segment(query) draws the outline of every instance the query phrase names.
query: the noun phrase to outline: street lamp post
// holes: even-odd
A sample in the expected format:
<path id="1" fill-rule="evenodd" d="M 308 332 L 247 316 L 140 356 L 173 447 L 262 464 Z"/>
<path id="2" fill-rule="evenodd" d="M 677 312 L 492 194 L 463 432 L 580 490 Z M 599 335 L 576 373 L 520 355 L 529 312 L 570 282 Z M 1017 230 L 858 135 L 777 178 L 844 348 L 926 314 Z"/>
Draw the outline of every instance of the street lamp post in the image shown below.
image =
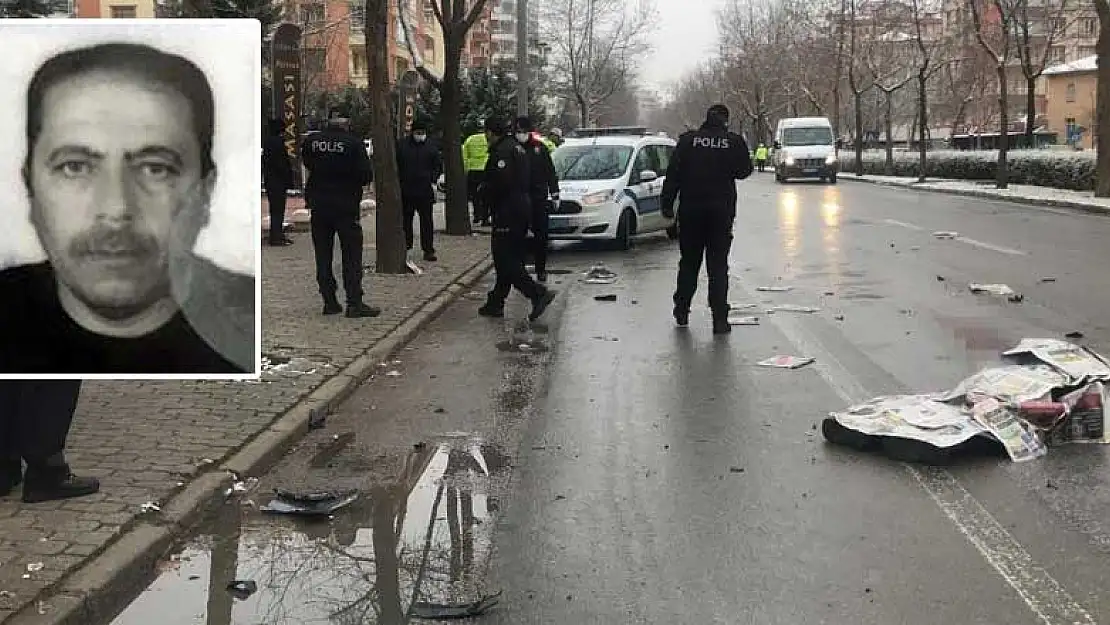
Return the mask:
<path id="1" fill-rule="evenodd" d="M 528 115 L 528 94 L 529 72 L 528 45 L 528 0 L 517 0 L 517 44 L 516 48 L 517 64 L 517 105 L 518 115 L 523 116 Z"/>

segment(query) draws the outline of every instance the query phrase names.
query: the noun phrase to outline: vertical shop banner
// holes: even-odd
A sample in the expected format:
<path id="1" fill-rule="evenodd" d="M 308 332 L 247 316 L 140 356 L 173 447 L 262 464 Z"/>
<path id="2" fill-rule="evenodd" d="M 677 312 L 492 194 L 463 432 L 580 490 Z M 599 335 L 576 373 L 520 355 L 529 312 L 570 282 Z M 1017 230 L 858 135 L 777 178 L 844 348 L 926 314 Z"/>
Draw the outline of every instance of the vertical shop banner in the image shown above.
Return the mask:
<path id="1" fill-rule="evenodd" d="M 284 23 L 277 27 L 272 38 L 272 79 L 274 100 L 273 109 L 283 125 L 283 137 L 286 151 L 293 165 L 294 175 L 294 188 L 303 189 L 302 170 L 299 153 L 300 139 L 303 133 L 301 72 L 302 68 L 301 43 L 302 31 L 297 25 Z"/>

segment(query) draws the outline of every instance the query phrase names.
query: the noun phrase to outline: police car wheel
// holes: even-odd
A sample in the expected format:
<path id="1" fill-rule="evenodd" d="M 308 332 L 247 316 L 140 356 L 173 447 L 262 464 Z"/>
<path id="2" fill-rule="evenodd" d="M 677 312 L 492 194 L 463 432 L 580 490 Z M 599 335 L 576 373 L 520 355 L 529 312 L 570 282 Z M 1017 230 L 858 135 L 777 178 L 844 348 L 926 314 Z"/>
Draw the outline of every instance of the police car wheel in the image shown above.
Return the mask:
<path id="1" fill-rule="evenodd" d="M 632 246 L 632 238 L 634 226 L 633 221 L 632 212 L 626 209 L 621 215 L 618 224 L 614 245 L 618 250 L 625 251 L 629 250 Z"/>

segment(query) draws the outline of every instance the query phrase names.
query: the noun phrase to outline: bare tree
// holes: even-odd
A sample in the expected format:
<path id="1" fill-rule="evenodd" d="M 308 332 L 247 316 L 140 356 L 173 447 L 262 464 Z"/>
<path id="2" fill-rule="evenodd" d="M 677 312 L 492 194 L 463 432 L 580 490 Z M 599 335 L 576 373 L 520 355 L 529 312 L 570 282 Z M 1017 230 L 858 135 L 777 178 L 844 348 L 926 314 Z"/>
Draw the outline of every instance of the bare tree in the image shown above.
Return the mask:
<path id="1" fill-rule="evenodd" d="M 917 125 L 920 134 L 919 147 L 919 182 L 926 181 L 927 161 L 927 146 L 929 131 L 928 96 L 929 81 L 949 60 L 945 57 L 949 51 L 946 45 L 946 40 L 935 32 L 932 26 L 938 19 L 937 9 L 933 0 L 910 0 L 910 17 L 912 21 L 912 36 L 915 47 L 913 64 L 917 86 Z"/>
<path id="2" fill-rule="evenodd" d="M 770 135 L 772 118 L 790 107 L 792 95 L 789 64 L 782 51 L 794 43 L 788 11 L 782 5 L 767 3 L 757 5 L 741 0 L 731 0 L 718 14 L 718 30 L 721 34 L 722 59 L 715 65 L 707 65 L 702 79 L 710 84 L 701 88 L 705 92 L 715 83 L 723 80 L 726 99 L 735 101 L 746 117 L 751 120 L 755 131 L 752 140 L 757 144 L 765 140 L 765 134 Z M 704 106 L 699 114 L 704 115 Z"/>
<path id="3" fill-rule="evenodd" d="M 894 175 L 893 153 L 893 136 L 894 96 L 914 78 L 913 66 L 905 53 L 907 43 L 911 38 L 904 32 L 884 29 L 877 39 L 866 58 L 872 74 L 875 88 L 881 92 L 883 103 L 883 127 L 885 138 L 885 175 Z"/>
<path id="4" fill-rule="evenodd" d="M 1110 197 L 1110 0 L 1093 0 L 1099 19 L 1099 34 L 1096 46 L 1098 56 L 1095 136 L 1097 160 L 1095 197 Z"/>
<path id="5" fill-rule="evenodd" d="M 979 6 L 982 0 L 966 0 L 972 16 L 976 38 L 981 46 L 993 60 L 998 83 L 999 121 L 999 144 L 996 174 L 996 188 L 1005 189 L 1008 185 L 1007 155 L 1009 144 L 1008 78 L 1007 71 L 1014 40 L 1012 36 L 1014 15 L 1014 4 L 1009 0 L 989 0 L 989 6 L 993 8 L 993 23 L 988 23 L 983 19 L 984 7 Z"/>
<path id="6" fill-rule="evenodd" d="M 876 76 L 866 63 L 873 41 L 874 28 L 872 19 L 867 19 L 871 26 L 867 32 L 861 33 L 862 27 L 857 0 L 846 0 L 846 17 L 843 28 L 847 30 L 848 46 L 848 55 L 846 61 L 849 87 L 853 97 L 854 123 L 854 147 L 856 162 L 856 176 L 864 176 L 863 164 L 863 95 L 875 87 Z"/>
<path id="7" fill-rule="evenodd" d="M 427 0 L 438 24 L 444 35 L 445 60 L 443 76 L 436 76 L 425 66 L 409 32 L 406 7 L 406 0 L 396 0 L 406 40 L 417 70 L 423 78 L 436 88 L 440 96 L 440 123 L 443 130 L 443 147 L 447 191 L 446 206 L 446 233 L 453 235 L 470 235 L 471 229 L 466 193 L 465 174 L 461 151 L 462 139 L 459 121 L 462 111 L 462 97 L 460 76 L 462 55 L 470 31 L 486 9 L 486 0 Z"/>
<path id="8" fill-rule="evenodd" d="M 1068 0 L 1012 0 L 1012 27 L 1014 35 L 1014 52 L 1017 54 L 1026 83 L 1026 121 L 1024 132 L 1027 147 L 1034 147 L 1033 137 L 1036 124 L 1036 84 L 1046 67 L 1052 46 L 1066 33 L 1067 21 Z"/>
<path id="9" fill-rule="evenodd" d="M 551 47 L 552 74 L 562 95 L 577 105 L 580 123 L 585 126 L 594 121 L 595 109 L 606 102 L 621 90 L 632 85 L 638 61 L 651 49 L 647 39 L 654 26 L 654 0 L 637 0 L 633 3 L 622 0 L 548 0 L 543 6 L 544 39 Z"/>
<path id="10" fill-rule="evenodd" d="M 396 274 L 407 273 L 407 250 L 404 242 L 400 187 L 396 158 L 396 145 L 391 113 L 391 93 L 387 52 L 388 48 L 389 0 L 365 0 L 365 42 L 367 63 L 369 72 L 369 87 L 372 121 L 372 133 L 374 149 L 372 158 L 375 172 L 376 226 L 376 269 L 378 273 Z"/>

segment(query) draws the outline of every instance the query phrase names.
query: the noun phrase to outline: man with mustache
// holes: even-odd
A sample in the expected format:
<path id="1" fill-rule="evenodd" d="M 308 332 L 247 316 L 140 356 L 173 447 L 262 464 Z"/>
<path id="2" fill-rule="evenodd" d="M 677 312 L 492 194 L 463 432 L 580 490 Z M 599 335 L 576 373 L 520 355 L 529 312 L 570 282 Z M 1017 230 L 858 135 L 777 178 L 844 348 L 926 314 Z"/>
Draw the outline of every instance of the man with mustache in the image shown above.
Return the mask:
<path id="1" fill-rule="evenodd" d="M 63 52 L 42 63 L 32 78 L 27 95 L 26 156 L 22 172 L 35 230 L 49 260 L 0 271 L 0 374 L 214 374 L 253 371 L 255 278 L 220 268 L 192 252 L 200 232 L 209 222 L 209 200 L 217 177 L 212 151 L 216 119 L 213 93 L 205 73 L 192 62 L 145 45 L 109 43 Z"/>

